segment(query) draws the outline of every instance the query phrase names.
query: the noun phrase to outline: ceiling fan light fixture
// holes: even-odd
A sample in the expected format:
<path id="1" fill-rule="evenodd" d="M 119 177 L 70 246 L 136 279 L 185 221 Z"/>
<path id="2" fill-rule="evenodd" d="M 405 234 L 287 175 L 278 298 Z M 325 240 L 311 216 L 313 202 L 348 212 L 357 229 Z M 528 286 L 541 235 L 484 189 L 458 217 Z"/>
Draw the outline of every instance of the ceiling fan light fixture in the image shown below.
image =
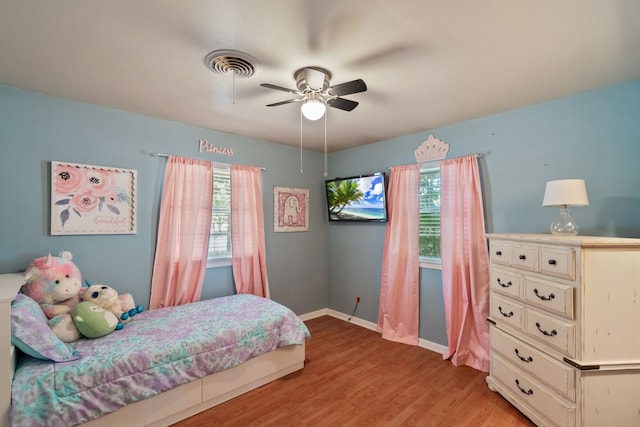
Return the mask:
<path id="1" fill-rule="evenodd" d="M 318 67 L 306 67 L 297 70 L 294 74 L 297 90 L 264 82 L 259 86 L 286 92 L 298 96 L 289 100 L 268 104 L 267 107 L 279 106 L 297 102 L 301 102 L 301 113 L 309 120 L 315 121 L 323 117 L 326 113 L 327 106 L 345 111 L 351 111 L 357 106 L 358 102 L 343 98 L 343 96 L 367 91 L 367 87 L 362 78 L 334 85 L 330 83 L 331 74 L 328 70 Z"/>
<path id="2" fill-rule="evenodd" d="M 326 106 L 323 102 L 318 99 L 308 99 L 302 104 L 301 109 L 303 115 L 309 120 L 316 121 L 324 116 L 326 110 Z"/>

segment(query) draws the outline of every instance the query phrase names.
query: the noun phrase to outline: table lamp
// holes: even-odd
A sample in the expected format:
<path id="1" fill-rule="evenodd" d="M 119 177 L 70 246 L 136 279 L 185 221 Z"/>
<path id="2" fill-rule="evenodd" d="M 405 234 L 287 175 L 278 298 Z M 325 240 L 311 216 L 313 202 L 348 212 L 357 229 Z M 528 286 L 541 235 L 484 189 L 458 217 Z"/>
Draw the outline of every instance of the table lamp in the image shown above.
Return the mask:
<path id="1" fill-rule="evenodd" d="M 568 206 L 588 206 L 589 204 L 586 190 L 585 181 L 581 179 L 564 179 L 562 180 L 556 180 L 547 182 L 542 205 L 546 207 L 552 206 L 561 208 L 560 216 L 551 223 L 550 230 L 552 234 L 561 235 L 577 235 L 579 227 L 569 214 Z"/>

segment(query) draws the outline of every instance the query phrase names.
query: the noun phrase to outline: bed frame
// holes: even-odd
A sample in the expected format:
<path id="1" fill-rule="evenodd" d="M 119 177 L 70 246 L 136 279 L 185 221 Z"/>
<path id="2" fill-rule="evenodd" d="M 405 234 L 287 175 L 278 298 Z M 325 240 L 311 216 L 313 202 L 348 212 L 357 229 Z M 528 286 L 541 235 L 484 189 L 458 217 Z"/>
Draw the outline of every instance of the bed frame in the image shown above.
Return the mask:
<path id="1" fill-rule="evenodd" d="M 293 345 L 278 349 L 254 358 L 238 366 L 183 385 L 151 398 L 131 404 L 116 411 L 82 425 L 86 427 L 110 427 L 117 425 L 168 426 L 298 370 L 304 368 L 305 350 L 304 345 Z M 6 384 L 0 388 L 0 427 L 9 427 L 9 410 L 11 402 L 11 383 L 15 366 L 16 351 L 11 344 L 10 317 L 10 305 L 24 280 L 23 274 L 0 274 L 0 353 L 9 355 L 10 363 L 0 365 L 0 384 Z"/>

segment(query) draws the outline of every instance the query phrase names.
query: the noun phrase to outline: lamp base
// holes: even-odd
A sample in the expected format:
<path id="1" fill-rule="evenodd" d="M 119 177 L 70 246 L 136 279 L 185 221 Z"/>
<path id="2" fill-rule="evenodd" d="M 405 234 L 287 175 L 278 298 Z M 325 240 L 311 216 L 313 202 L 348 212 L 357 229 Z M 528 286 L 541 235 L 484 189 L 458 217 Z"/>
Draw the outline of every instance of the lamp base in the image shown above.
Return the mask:
<path id="1" fill-rule="evenodd" d="M 569 214 L 567 207 L 561 207 L 561 212 L 559 217 L 551 223 L 550 230 L 552 234 L 557 235 L 578 235 L 579 226 L 577 224 Z"/>

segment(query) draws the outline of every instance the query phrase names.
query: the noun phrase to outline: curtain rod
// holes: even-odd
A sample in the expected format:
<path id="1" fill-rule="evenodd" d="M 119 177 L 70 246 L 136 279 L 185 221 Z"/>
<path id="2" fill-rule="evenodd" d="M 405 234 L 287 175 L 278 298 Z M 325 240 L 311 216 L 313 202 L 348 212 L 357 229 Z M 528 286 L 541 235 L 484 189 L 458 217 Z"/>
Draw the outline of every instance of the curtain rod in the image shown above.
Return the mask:
<path id="1" fill-rule="evenodd" d="M 464 155 L 448 158 L 438 159 L 431 160 L 426 162 L 418 162 L 415 164 L 422 165 L 427 165 L 427 164 L 439 162 L 443 160 L 448 160 L 453 159 L 470 156 L 475 156 L 478 158 L 482 158 L 486 157 L 486 155 L 490 154 L 490 150 L 485 152 L 474 153 L 470 154 Z M 390 169 L 394 166 L 387 168 Z"/>
<path id="2" fill-rule="evenodd" d="M 149 155 L 151 157 L 168 157 L 172 155 L 170 154 L 155 152 L 150 152 Z M 213 162 L 212 160 L 212 163 L 220 165 L 229 166 L 229 164 L 225 163 L 217 162 Z M 267 171 L 265 167 L 261 167 L 259 168 L 263 171 Z"/>
<path id="3" fill-rule="evenodd" d="M 438 159 L 431 160 L 426 162 L 418 162 L 418 164 L 421 164 L 434 162 L 439 161 L 448 160 L 465 157 L 470 156 L 475 156 L 478 158 L 483 158 L 490 153 L 490 151 L 486 151 L 486 152 L 473 153 L 454 157 Z"/>

